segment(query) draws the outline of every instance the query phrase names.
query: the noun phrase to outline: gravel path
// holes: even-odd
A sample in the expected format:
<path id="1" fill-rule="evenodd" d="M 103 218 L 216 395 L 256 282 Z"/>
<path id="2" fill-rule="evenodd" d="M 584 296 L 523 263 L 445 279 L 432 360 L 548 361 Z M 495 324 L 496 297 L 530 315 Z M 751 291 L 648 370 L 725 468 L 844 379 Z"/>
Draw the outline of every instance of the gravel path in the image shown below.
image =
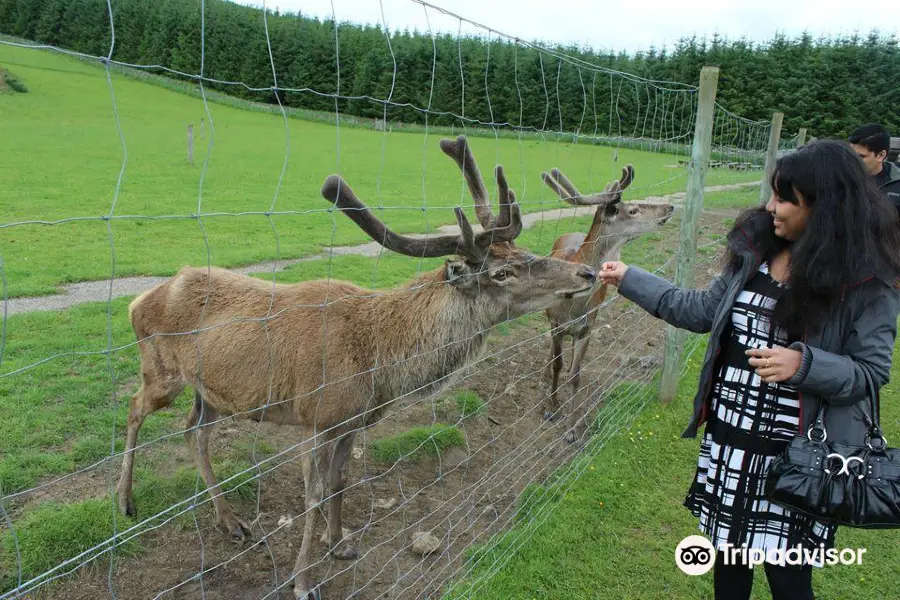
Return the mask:
<path id="1" fill-rule="evenodd" d="M 110 291 L 110 280 L 90 281 L 64 285 L 60 294 L 9 299 L 4 306 L 7 316 L 30 312 L 66 309 L 81 303 L 106 301 L 111 297 L 135 296 L 166 280 L 167 277 L 140 276 L 116 278 Z M 359 245 L 327 248 L 324 253 L 305 257 L 278 261 L 277 265 L 271 261 L 233 268 L 233 272 L 244 274 L 278 271 L 295 264 L 324 258 L 328 256 L 355 255 L 370 257 L 378 256 L 381 247 L 376 241 Z M 523 227 L 529 228 L 542 221 L 555 221 L 559 219 L 592 214 L 594 207 L 580 207 L 569 209 L 559 209 L 522 215 Z M 646 202 L 663 201 L 670 202 L 677 206 L 684 202 L 685 191 L 663 196 L 653 196 L 641 199 Z M 742 183 L 705 187 L 706 192 L 726 191 L 752 186 L 758 186 L 759 182 Z M 458 227 L 454 225 L 439 227 L 439 233 L 458 233 Z M 730 216 L 734 211 L 724 211 L 723 216 Z"/>

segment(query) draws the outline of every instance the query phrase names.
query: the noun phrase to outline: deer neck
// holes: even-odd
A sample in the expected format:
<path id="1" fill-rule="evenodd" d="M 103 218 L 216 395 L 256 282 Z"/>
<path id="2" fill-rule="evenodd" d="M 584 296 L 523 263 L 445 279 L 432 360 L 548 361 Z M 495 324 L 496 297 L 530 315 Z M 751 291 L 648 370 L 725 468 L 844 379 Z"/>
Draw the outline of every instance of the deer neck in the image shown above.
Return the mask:
<path id="1" fill-rule="evenodd" d="M 496 319 L 488 303 L 476 296 L 472 297 L 446 283 L 443 268 L 421 277 L 406 287 L 374 298 L 370 317 L 372 325 L 372 346 L 369 350 L 376 367 L 376 391 L 385 401 L 414 392 L 420 394 L 432 392 L 446 384 L 455 371 L 476 357 L 484 347 L 485 335 Z"/>
<path id="2" fill-rule="evenodd" d="M 602 219 L 597 218 L 593 224 L 580 248 L 579 252 L 582 262 L 598 269 L 603 262 L 619 260 L 622 248 L 628 241 L 626 237 L 608 234 L 604 231 L 604 224 Z"/>

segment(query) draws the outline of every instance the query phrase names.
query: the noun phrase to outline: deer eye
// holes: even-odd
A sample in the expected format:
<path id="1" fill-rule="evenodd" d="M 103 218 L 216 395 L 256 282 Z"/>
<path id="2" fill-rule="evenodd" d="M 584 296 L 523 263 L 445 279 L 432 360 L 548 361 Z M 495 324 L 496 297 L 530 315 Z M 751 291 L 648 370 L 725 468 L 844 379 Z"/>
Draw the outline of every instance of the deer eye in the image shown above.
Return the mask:
<path id="1" fill-rule="evenodd" d="M 492 273 L 492 278 L 497 281 L 505 281 L 508 276 L 512 274 L 507 268 L 501 268 Z"/>
<path id="2" fill-rule="evenodd" d="M 632 207 L 629 211 L 629 215 L 632 216 L 639 214 L 640 210 L 638 207 Z"/>

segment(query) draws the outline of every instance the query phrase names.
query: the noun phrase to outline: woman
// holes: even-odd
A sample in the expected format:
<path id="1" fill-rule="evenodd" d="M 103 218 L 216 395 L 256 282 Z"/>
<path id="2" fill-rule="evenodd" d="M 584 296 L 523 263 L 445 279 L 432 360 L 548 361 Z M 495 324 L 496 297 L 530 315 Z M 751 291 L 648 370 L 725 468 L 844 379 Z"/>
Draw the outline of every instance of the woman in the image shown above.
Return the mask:
<path id="1" fill-rule="evenodd" d="M 900 234 L 896 212 L 873 186 L 860 161 L 847 144 L 831 141 L 816 141 L 780 159 L 771 178 L 772 195 L 766 205 L 743 213 L 728 236 L 725 268 L 706 290 L 684 290 L 640 269 L 617 262 L 604 263 L 600 279 L 618 287 L 620 294 L 676 327 L 710 334 L 692 418 L 682 437 L 695 437 L 700 425 L 706 424 L 695 478 L 684 503 L 700 521 L 699 526 L 717 548 L 746 546 L 767 552 L 776 549 L 834 547 L 835 528 L 768 502 L 763 488 L 771 458 L 783 451 L 792 437 L 808 429 L 821 402 L 828 403 L 825 426 L 829 440 L 861 444 L 867 431 L 866 376 L 871 377 L 879 389 L 889 379 L 900 301 L 894 280 L 900 272 Z M 812 600 L 811 567 L 822 565 L 820 561 L 797 566 L 764 564 L 773 599 Z M 713 574 L 716 600 L 750 598 L 753 571 L 742 564 L 724 565 L 724 552 L 718 552 Z"/>

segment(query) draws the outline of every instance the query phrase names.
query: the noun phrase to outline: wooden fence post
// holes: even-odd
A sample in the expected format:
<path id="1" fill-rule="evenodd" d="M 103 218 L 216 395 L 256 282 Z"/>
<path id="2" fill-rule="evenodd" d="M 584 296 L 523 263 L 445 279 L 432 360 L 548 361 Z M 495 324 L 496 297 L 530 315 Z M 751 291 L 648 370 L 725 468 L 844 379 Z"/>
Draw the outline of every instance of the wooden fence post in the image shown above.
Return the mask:
<path id="1" fill-rule="evenodd" d="M 698 103 L 698 108 L 690 161 L 686 195 L 682 218 L 674 284 L 680 287 L 692 286 L 694 265 L 696 259 L 698 230 L 703 201 L 705 181 L 710 159 L 719 68 L 706 66 L 701 70 Z M 670 326 L 667 330 L 664 361 L 660 387 L 660 398 L 663 403 L 669 403 L 676 394 L 683 361 L 683 350 L 686 332 Z"/>
<path id="2" fill-rule="evenodd" d="M 783 117 L 783 113 L 779 112 L 773 113 L 763 178 L 760 188 L 760 204 L 767 203 L 771 195 L 771 189 L 769 181 L 777 160 Z"/>
<path id="3" fill-rule="evenodd" d="M 194 144 L 193 141 L 193 124 L 189 124 L 187 128 L 187 140 L 188 146 L 187 150 L 188 154 L 188 164 L 193 165 Z"/>

